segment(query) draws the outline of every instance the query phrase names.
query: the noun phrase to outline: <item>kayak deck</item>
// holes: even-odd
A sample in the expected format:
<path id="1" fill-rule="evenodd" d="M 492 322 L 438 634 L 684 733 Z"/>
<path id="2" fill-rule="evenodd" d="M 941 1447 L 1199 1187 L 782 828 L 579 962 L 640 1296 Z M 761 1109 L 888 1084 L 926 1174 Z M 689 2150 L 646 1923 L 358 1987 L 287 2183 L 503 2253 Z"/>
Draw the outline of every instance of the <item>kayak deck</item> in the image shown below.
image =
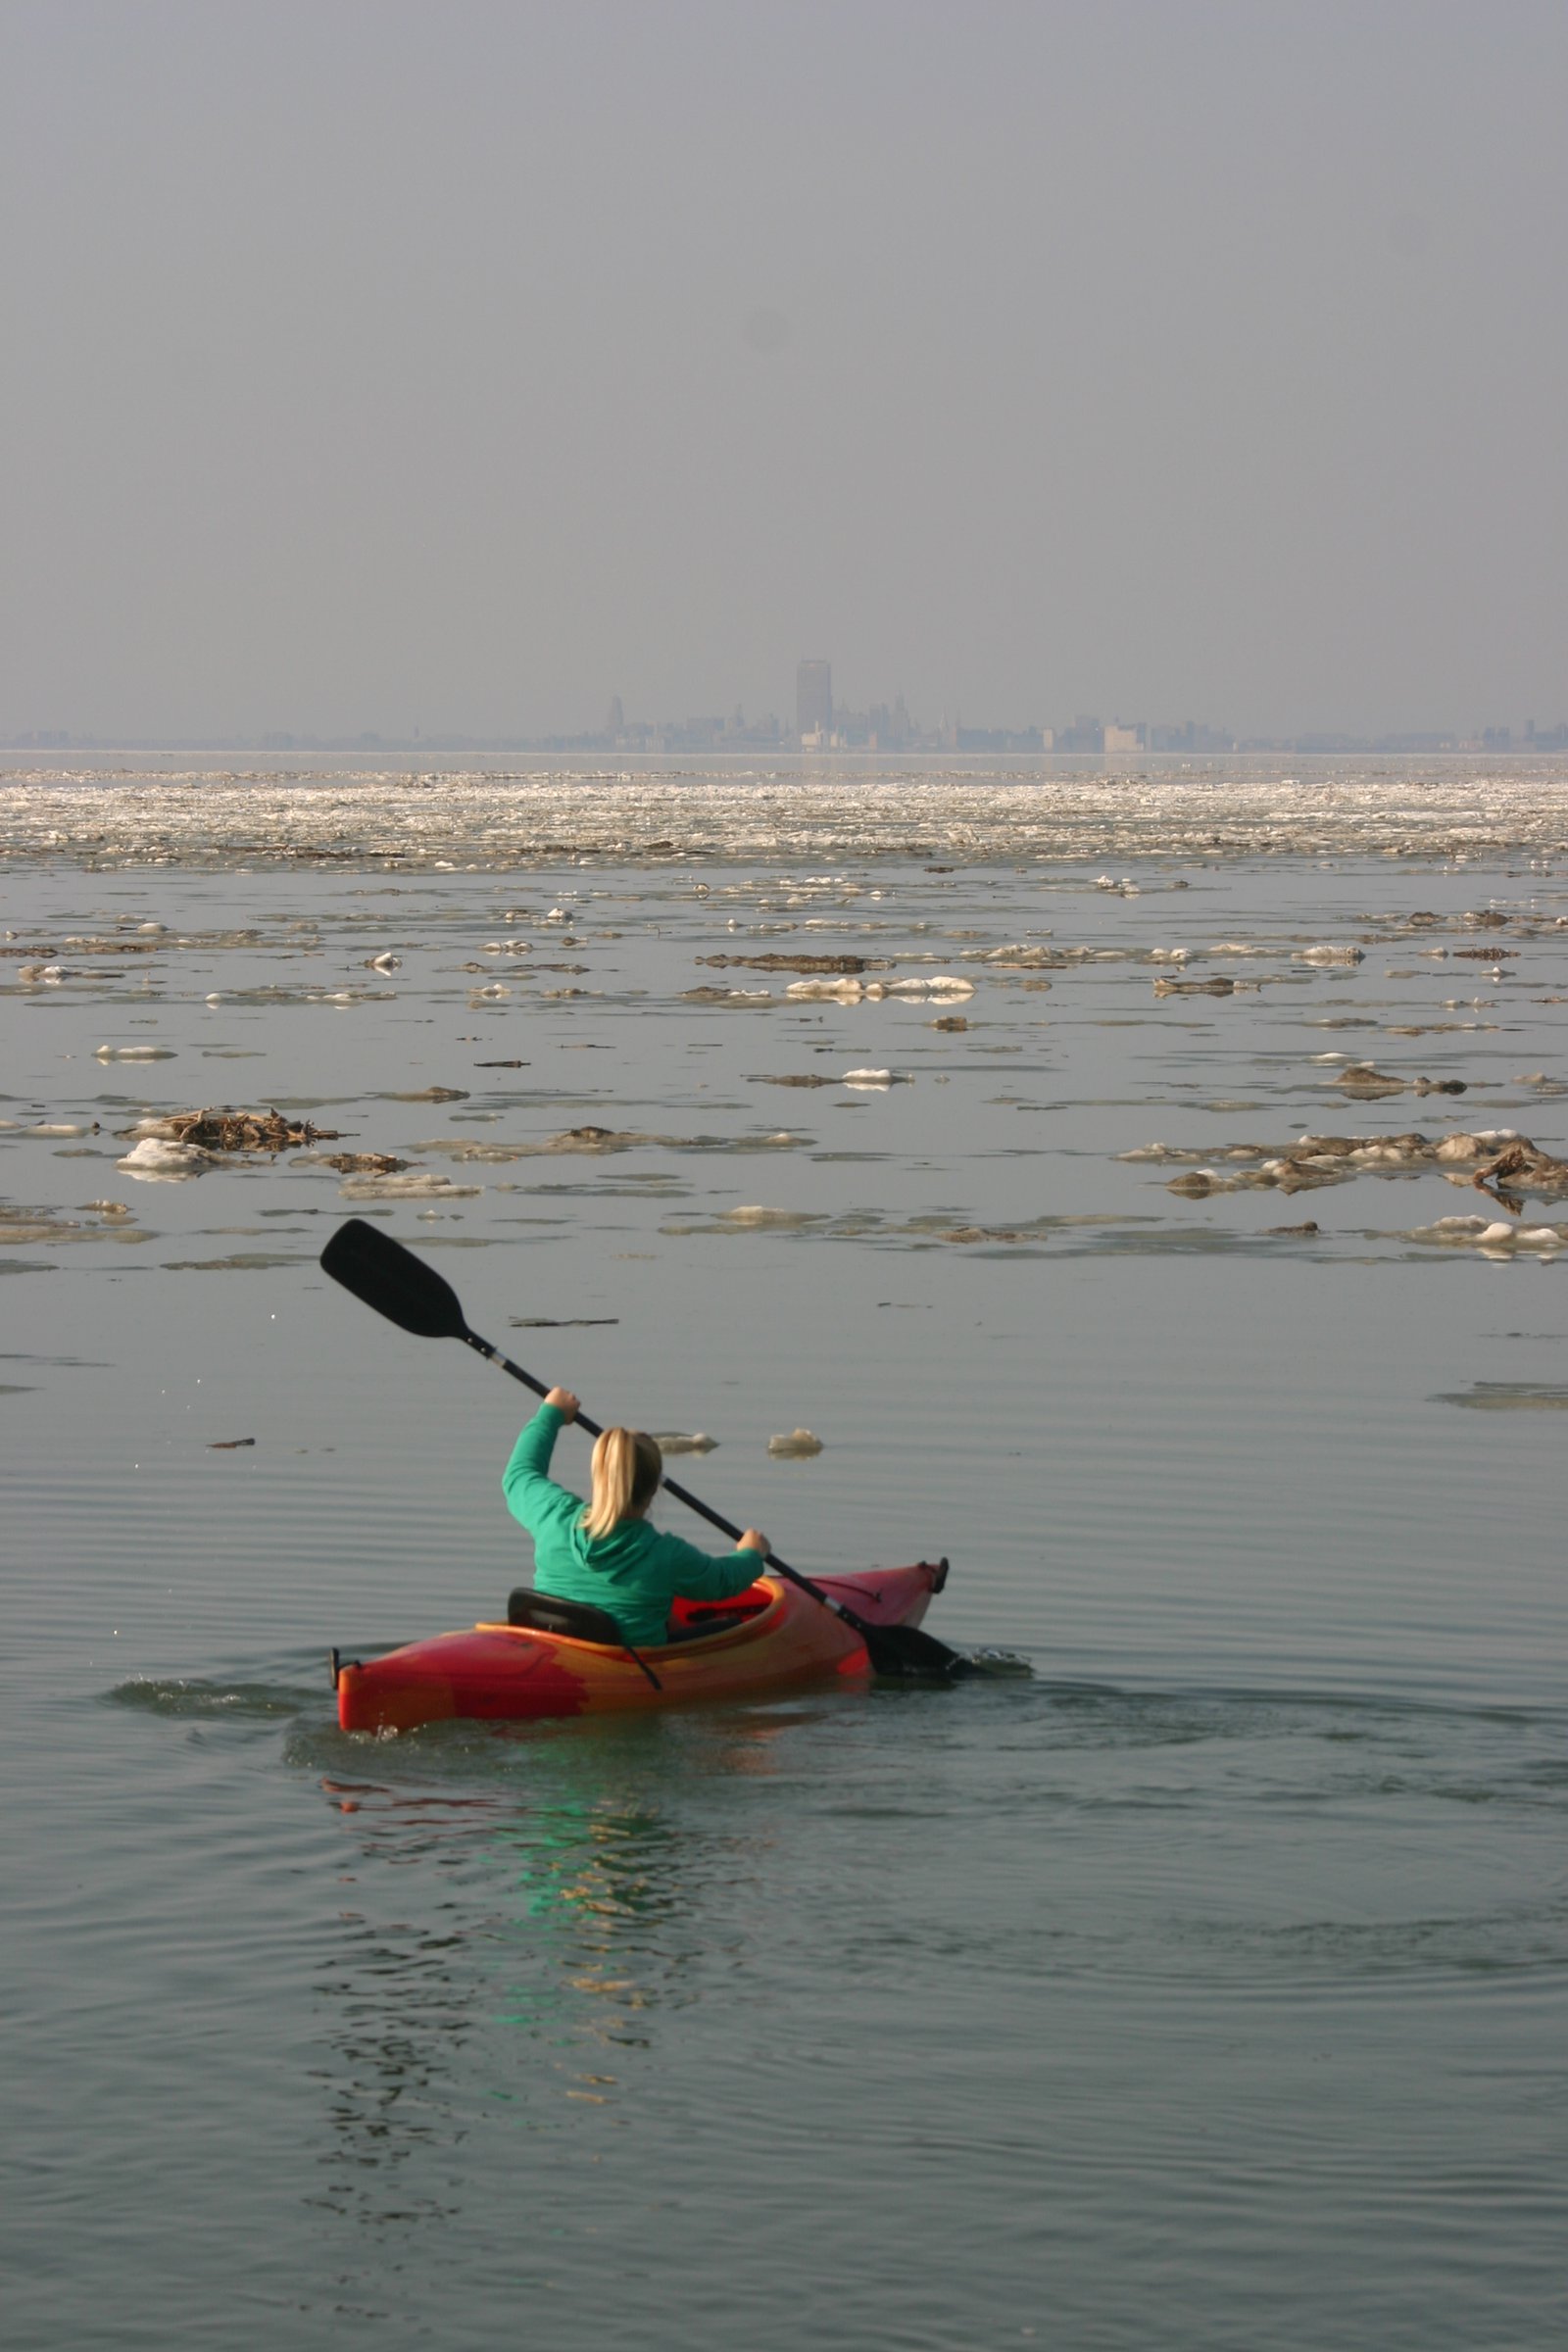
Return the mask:
<path id="1" fill-rule="evenodd" d="M 672 1619 L 683 1638 L 640 1650 L 527 1625 L 487 1622 L 413 1643 L 371 1661 L 333 1661 L 340 1727 L 347 1731 L 399 1732 L 443 1719 L 528 1720 L 648 1708 L 706 1698 L 737 1698 L 818 1679 L 860 1684 L 872 1676 L 865 1643 L 853 1628 L 794 1585 L 764 1574 L 735 1599 L 721 1603 L 675 1601 Z M 822 1589 L 872 1625 L 915 1626 L 946 1579 L 947 1561 L 817 1579 Z"/>

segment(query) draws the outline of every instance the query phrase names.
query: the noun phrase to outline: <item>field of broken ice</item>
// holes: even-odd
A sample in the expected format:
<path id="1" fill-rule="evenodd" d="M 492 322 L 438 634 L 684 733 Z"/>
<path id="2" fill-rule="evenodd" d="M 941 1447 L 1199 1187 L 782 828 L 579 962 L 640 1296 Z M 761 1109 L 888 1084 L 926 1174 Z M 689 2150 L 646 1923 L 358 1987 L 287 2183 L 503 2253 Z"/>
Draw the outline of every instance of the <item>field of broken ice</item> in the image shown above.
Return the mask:
<path id="1" fill-rule="evenodd" d="M 15 2014 L 7 2318 L 17 2344 L 228 2344 L 238 2310 L 306 2348 L 416 2331 L 478 2352 L 532 2305 L 563 2351 L 643 2341 L 675 2311 L 704 2341 L 901 2352 L 1044 2340 L 1099 2352 L 1370 2343 L 1419 2352 L 1554 2340 L 1568 2208 L 1562 1458 L 1568 1393 L 1568 781 L 1556 772 L 1220 763 L 1200 773 L 637 775 L 15 773 L 0 776 L 0 1488 L 10 1638 L 0 1675 L 1 1848 Z M 528 1564 L 498 1481 L 528 1397 L 464 1349 L 400 1335 L 323 1278 L 318 1252 L 343 1215 L 378 1218 L 452 1279 L 473 1327 L 587 1406 L 684 1443 L 688 1483 L 806 1569 L 951 1555 L 933 1632 L 1027 1651 L 1035 1679 L 519 1732 L 453 1725 L 380 1743 L 338 1734 L 323 1661 L 494 1614 Z M 902 2227 L 868 2232 L 845 2180 L 893 2184 Z M 740 2182 L 752 2199 L 744 2262 L 708 2259 Z"/>
<path id="2" fill-rule="evenodd" d="M 869 776 L 170 771 L 12 771 L 0 780 L 9 861 L 1 986 L 39 1054 L 13 1062 L 2 1135 L 15 1146 L 0 1237 L 10 1250 L 146 1249 L 202 1224 L 162 1188 L 204 1177 L 233 1215 L 321 1214 L 326 1200 L 406 1206 L 434 1241 L 500 1239 L 526 1200 L 570 1198 L 576 1237 L 600 1222 L 595 1203 L 642 1199 L 658 1241 L 765 1234 L 883 1250 L 960 1249 L 1015 1255 L 1263 1250 L 1321 1257 L 1444 1250 L 1549 1258 L 1568 1235 L 1557 1039 L 1568 894 L 1552 884 L 1568 808 L 1554 771 L 1499 778 L 1462 769 L 1289 776 L 1262 765 L 1006 779 L 922 770 Z M 273 1131 L 221 1136 L 191 1117 L 224 1105 L 281 1114 Z"/>

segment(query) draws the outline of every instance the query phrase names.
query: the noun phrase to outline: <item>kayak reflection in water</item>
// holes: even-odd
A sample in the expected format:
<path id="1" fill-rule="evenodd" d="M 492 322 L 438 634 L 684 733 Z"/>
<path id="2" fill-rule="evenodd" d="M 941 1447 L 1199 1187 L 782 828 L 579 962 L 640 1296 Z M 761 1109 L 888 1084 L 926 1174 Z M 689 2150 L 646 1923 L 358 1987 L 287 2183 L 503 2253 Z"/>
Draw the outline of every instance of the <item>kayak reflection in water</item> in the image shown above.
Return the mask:
<path id="1" fill-rule="evenodd" d="M 638 1648 L 667 1642 L 670 1605 L 676 1596 L 714 1602 L 737 1596 L 756 1581 L 770 1547 L 766 1535 L 748 1527 L 735 1552 L 710 1556 L 680 1538 L 650 1527 L 646 1517 L 662 1477 L 662 1458 L 657 1443 L 645 1433 L 615 1426 L 603 1431 L 593 1446 L 591 1501 L 555 1483 L 548 1474 L 556 1437 L 578 1413 L 578 1399 L 570 1391 L 556 1386 L 520 1434 L 502 1479 L 508 1507 L 534 1539 L 535 1588 L 541 1593 L 609 1610 L 626 1642 Z"/>

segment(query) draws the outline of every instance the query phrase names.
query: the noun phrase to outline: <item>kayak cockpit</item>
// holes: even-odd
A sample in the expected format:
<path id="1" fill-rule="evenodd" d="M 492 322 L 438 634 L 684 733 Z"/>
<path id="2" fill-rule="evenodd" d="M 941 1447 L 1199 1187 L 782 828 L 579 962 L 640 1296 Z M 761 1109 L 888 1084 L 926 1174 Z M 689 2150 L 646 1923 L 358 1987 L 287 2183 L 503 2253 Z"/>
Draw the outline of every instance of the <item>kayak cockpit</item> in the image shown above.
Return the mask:
<path id="1" fill-rule="evenodd" d="M 509 1593 L 507 1626 L 617 1648 L 625 1648 L 625 1638 L 615 1617 L 606 1609 L 520 1587 Z M 777 1586 L 760 1578 L 742 1593 L 717 1603 L 675 1597 L 671 1607 L 667 1643 L 683 1642 L 729 1631 L 765 1612 L 777 1595 Z"/>

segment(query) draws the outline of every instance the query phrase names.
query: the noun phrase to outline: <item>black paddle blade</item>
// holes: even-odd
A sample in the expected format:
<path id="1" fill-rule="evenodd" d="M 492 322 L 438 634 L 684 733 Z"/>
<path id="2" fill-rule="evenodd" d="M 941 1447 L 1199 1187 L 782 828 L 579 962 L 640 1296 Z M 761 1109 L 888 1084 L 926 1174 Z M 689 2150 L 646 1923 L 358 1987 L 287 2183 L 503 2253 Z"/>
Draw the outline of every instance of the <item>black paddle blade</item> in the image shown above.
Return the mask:
<path id="1" fill-rule="evenodd" d="M 903 1626 L 871 1626 L 862 1623 L 860 1627 L 873 1670 L 879 1677 L 948 1683 L 965 1670 L 967 1662 L 962 1655 L 918 1628 Z"/>
<path id="2" fill-rule="evenodd" d="M 347 1220 L 332 1237 L 319 1256 L 323 1270 L 362 1301 L 408 1332 L 422 1337 L 466 1338 L 467 1328 L 456 1292 L 435 1270 L 383 1231 L 360 1218 Z"/>

